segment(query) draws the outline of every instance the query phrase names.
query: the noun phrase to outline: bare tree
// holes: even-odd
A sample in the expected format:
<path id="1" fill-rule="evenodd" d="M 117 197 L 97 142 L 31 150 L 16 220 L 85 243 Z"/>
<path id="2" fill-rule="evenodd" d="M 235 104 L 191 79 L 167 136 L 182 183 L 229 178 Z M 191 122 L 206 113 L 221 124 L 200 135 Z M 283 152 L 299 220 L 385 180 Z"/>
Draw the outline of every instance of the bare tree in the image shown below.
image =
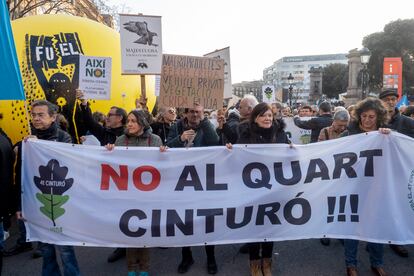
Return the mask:
<path id="1" fill-rule="evenodd" d="M 11 20 L 17 19 L 32 14 L 59 14 L 61 13 L 84 17 L 100 22 L 104 21 L 104 22 L 112 27 L 114 25 L 117 30 L 119 23 L 119 13 L 129 13 L 131 9 L 124 4 L 126 3 L 116 6 L 108 6 L 108 0 L 7 0 L 7 3 Z M 112 19 L 112 22 L 108 22 L 104 19 L 105 15 L 109 15 Z"/>
<path id="2" fill-rule="evenodd" d="M 8 4 L 10 17 L 12 20 L 23 17 L 33 12 L 37 11 L 38 7 L 43 9 L 42 13 L 63 12 L 67 13 L 72 14 L 72 8 L 73 0 L 8 0 L 7 3 Z"/>

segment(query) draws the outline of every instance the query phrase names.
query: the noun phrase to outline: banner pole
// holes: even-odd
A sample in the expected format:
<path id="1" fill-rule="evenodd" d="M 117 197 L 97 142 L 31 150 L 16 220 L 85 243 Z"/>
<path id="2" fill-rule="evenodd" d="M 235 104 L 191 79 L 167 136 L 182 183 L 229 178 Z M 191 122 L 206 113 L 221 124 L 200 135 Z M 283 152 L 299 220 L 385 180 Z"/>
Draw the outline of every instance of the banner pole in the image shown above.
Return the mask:
<path id="1" fill-rule="evenodd" d="M 146 84 L 145 75 L 140 75 L 141 87 L 141 99 L 146 99 Z"/>

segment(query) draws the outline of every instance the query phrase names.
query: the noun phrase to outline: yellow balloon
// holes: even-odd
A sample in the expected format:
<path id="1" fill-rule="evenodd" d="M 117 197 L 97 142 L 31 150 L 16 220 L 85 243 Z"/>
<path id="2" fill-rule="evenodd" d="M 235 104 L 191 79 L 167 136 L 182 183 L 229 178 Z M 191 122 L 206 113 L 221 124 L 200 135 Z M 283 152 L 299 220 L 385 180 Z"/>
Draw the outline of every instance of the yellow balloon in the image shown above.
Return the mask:
<path id="1" fill-rule="evenodd" d="M 140 76 L 121 75 L 121 57 L 119 33 L 112 29 L 100 23 L 85 18 L 66 15 L 40 15 L 22 18 L 12 22 L 12 26 L 16 48 L 26 96 L 26 101 L 0 101 L 0 111 L 3 115 L 3 119 L 0 119 L 0 126 L 7 133 L 14 143 L 20 140 L 28 134 L 28 108 L 33 100 L 40 99 L 46 99 L 56 104 L 72 126 L 71 131 L 74 136 L 77 132 L 80 126 L 74 126 L 73 121 L 77 115 L 74 109 L 75 103 L 75 90 L 77 86 L 77 81 L 74 77 L 77 73 L 77 56 L 81 54 L 89 56 L 112 57 L 111 100 L 90 100 L 92 111 L 99 111 L 106 114 L 112 106 L 122 107 L 128 112 L 135 108 L 135 102 L 141 94 Z M 156 99 L 154 92 L 155 86 L 155 76 L 146 76 L 146 93 L 148 100 L 148 107 L 152 110 Z"/>

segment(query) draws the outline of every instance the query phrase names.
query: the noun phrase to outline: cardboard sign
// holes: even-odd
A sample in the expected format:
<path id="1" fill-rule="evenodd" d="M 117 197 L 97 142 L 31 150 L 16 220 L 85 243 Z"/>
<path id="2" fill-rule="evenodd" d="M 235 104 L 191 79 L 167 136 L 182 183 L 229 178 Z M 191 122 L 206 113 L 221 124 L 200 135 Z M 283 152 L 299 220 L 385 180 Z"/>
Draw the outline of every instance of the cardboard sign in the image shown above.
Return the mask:
<path id="1" fill-rule="evenodd" d="M 110 99 L 111 83 L 111 67 L 112 61 L 110 57 L 99 57 L 87 56 L 79 55 L 79 90 L 80 88 L 88 99 L 108 100 Z"/>
<path id="2" fill-rule="evenodd" d="M 215 58 L 198 57 L 190 56 L 168 55 L 163 55 L 162 66 L 160 94 L 159 102 L 161 106 L 191 108 L 198 104 L 207 109 L 218 109 L 222 107 L 223 100 L 224 80 L 224 60 Z"/>
<path id="3" fill-rule="evenodd" d="M 161 74 L 162 45 L 161 24 L 161 16 L 127 15 L 120 15 L 120 35 L 121 43 L 122 65 L 122 74 L 137 74 L 141 75 L 150 74 Z"/>
<path id="4" fill-rule="evenodd" d="M 206 57 L 219 58 L 224 60 L 224 98 L 228 99 L 232 97 L 232 88 L 231 73 L 230 52 L 230 47 L 228 47 L 203 55 Z"/>

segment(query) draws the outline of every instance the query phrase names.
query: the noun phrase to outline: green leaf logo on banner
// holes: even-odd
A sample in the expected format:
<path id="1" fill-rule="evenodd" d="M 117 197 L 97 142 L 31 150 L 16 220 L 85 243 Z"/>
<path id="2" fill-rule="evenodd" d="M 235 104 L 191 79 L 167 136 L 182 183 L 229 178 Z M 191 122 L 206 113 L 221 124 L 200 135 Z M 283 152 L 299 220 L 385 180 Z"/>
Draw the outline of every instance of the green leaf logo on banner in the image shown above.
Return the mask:
<path id="1" fill-rule="evenodd" d="M 58 161 L 54 159 L 51 159 L 46 166 L 40 166 L 39 171 L 40 177 L 36 176 L 34 178 L 34 182 L 36 186 L 41 192 L 36 194 L 36 199 L 44 205 L 39 210 L 47 217 L 52 220 L 54 226 L 56 226 L 55 220 L 63 215 L 66 211 L 61 207 L 71 198 L 67 195 L 61 195 L 65 192 L 72 187 L 74 181 L 73 178 L 65 179 L 68 172 L 68 167 L 61 167 Z"/>

